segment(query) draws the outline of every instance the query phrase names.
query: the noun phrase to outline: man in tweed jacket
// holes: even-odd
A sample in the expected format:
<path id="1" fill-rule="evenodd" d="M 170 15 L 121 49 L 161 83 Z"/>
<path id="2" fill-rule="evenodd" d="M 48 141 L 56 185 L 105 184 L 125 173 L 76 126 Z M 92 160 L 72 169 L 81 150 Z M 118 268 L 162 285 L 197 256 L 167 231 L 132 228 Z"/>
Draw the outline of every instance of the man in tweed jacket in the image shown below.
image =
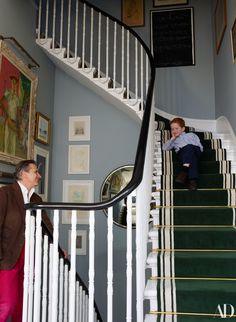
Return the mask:
<path id="1" fill-rule="evenodd" d="M 16 167 L 15 176 L 16 182 L 10 185 L 0 188 L 0 322 L 6 322 L 10 316 L 12 322 L 21 322 L 22 318 L 23 288 L 24 256 L 25 222 L 25 212 L 24 205 L 29 202 L 41 202 L 42 200 L 38 195 L 34 193 L 34 189 L 38 184 L 41 178 L 36 164 L 34 160 L 23 160 Z M 46 225 L 50 232 L 54 229 L 46 213 L 43 212 L 42 217 L 43 221 Z"/>

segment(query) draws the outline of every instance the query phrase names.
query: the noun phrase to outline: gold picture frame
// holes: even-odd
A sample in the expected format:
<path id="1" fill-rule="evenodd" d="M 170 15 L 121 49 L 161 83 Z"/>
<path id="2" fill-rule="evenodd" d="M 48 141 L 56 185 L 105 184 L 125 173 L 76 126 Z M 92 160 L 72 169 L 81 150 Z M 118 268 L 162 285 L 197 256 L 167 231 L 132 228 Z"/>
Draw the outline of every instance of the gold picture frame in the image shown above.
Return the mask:
<path id="1" fill-rule="evenodd" d="M 217 2 L 214 15 L 215 21 L 215 31 L 216 47 L 216 51 L 218 55 L 223 39 L 224 35 L 227 25 L 227 15 L 226 4 L 226 0 L 217 0 Z"/>
<path id="2" fill-rule="evenodd" d="M 154 0 L 153 2 L 153 6 L 156 7 L 170 6 L 179 5 L 186 5 L 188 4 L 188 0 Z"/>
<path id="3" fill-rule="evenodd" d="M 46 116 L 39 112 L 36 112 L 36 117 L 35 136 L 35 140 L 36 140 L 41 143 L 46 145 L 50 143 L 50 139 L 51 123 L 50 119 Z"/>
<path id="4" fill-rule="evenodd" d="M 131 27 L 135 27 L 144 26 L 144 0 L 135 0 L 137 1 L 129 0 L 122 0 L 122 22 L 128 26 Z"/>
<path id="5" fill-rule="evenodd" d="M 11 164 L 15 164 L 24 159 L 29 159 L 33 158 L 35 118 L 35 114 L 36 94 L 38 79 L 36 75 L 28 68 L 26 64 L 17 57 L 13 50 L 9 48 L 3 40 L 0 40 L 0 161 Z"/>

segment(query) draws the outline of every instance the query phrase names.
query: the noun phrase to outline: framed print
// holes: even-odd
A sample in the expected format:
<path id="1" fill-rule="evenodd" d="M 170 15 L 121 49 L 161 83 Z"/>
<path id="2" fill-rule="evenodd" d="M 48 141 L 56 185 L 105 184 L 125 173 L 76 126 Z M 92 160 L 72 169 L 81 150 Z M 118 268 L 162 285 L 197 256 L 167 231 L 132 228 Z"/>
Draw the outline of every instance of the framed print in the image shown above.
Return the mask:
<path id="1" fill-rule="evenodd" d="M 155 7 L 167 6 L 178 5 L 186 5 L 188 4 L 188 0 L 154 0 L 153 5 Z"/>
<path id="2" fill-rule="evenodd" d="M 227 15 L 226 4 L 226 0 L 217 0 L 217 2 L 215 10 L 215 29 L 216 47 L 216 51 L 218 55 L 221 45 L 224 35 L 227 25 Z"/>
<path id="3" fill-rule="evenodd" d="M 231 39 L 232 53 L 233 60 L 234 64 L 236 61 L 236 18 L 234 22 L 234 23 L 231 29 Z"/>
<path id="4" fill-rule="evenodd" d="M 35 144 L 34 155 L 34 160 L 36 161 L 40 175 L 41 175 L 41 179 L 38 185 L 35 189 L 36 193 L 40 195 L 43 200 L 43 201 L 47 201 L 48 197 L 48 183 L 49 163 L 49 151 L 40 147 L 36 145 Z"/>
<path id="5" fill-rule="evenodd" d="M 126 24 L 127 26 L 134 27 L 143 26 L 144 24 L 144 0 L 135 0 L 137 1 L 129 0 L 122 0 L 122 22 Z"/>
<path id="6" fill-rule="evenodd" d="M 69 145 L 68 158 L 68 173 L 71 174 L 89 174 L 90 160 L 90 146 L 88 145 Z"/>
<path id="7" fill-rule="evenodd" d="M 33 155 L 35 116 L 36 90 L 37 88 L 38 79 L 34 73 L 20 60 L 10 48 L 8 48 L 4 41 L 0 40 L 0 161 L 7 163 L 15 164 L 24 159 L 31 159 Z"/>
<path id="8" fill-rule="evenodd" d="M 93 203 L 94 199 L 94 181 L 92 180 L 63 180 L 63 202 L 80 203 Z M 89 224 L 89 211 L 77 211 L 77 223 L 80 224 Z M 71 224 L 71 211 L 64 211 L 62 215 L 62 224 Z"/>
<path id="9" fill-rule="evenodd" d="M 49 144 L 50 140 L 50 131 L 51 123 L 49 118 L 39 112 L 37 112 L 36 115 L 36 119 L 35 136 L 35 140 L 36 140 L 41 143 L 45 144 Z"/>
<path id="10" fill-rule="evenodd" d="M 90 116 L 73 116 L 69 117 L 69 141 L 86 141 L 90 140 Z"/>
<path id="11" fill-rule="evenodd" d="M 193 7 L 185 7 L 187 8 L 167 9 L 157 10 L 151 11 L 151 48 L 154 58 L 155 67 L 167 67 L 188 66 L 196 64 L 195 63 L 194 34 Z M 172 28 L 174 24 L 175 28 Z"/>
<path id="12" fill-rule="evenodd" d="M 85 230 L 77 230 L 76 233 L 76 255 L 86 255 L 87 235 L 87 231 Z M 68 233 L 68 253 L 70 256 L 71 252 L 71 230 L 69 230 Z"/>

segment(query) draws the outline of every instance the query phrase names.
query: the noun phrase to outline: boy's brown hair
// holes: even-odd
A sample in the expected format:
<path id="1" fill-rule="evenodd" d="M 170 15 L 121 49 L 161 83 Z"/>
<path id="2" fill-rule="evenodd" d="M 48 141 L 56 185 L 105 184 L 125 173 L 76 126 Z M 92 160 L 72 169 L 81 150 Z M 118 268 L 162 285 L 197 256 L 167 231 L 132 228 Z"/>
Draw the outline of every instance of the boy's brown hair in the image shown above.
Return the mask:
<path id="1" fill-rule="evenodd" d="M 185 121 L 181 118 L 177 117 L 175 118 L 170 121 L 170 125 L 173 123 L 177 123 L 181 128 L 185 127 Z"/>

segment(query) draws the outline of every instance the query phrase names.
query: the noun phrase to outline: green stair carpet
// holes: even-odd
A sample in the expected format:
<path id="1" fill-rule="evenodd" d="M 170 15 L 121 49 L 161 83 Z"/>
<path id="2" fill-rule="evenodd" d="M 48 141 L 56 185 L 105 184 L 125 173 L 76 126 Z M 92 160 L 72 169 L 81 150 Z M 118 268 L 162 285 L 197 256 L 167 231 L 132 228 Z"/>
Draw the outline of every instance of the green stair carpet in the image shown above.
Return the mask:
<path id="1" fill-rule="evenodd" d="M 156 315 L 156 321 L 199 322 L 206 322 L 224 320 L 236 321 L 236 241 L 235 218 L 236 190 L 235 174 L 231 174 L 231 162 L 227 160 L 227 152 L 222 147 L 221 139 L 214 140 L 211 133 L 195 132 L 199 137 L 204 147 L 204 151 L 201 158 L 199 167 L 200 177 L 197 191 L 190 191 L 175 182 L 175 176 L 181 170 L 181 166 L 176 157 L 175 152 L 162 151 L 162 168 L 161 189 L 157 189 L 154 194 L 160 201 L 158 223 L 153 230 L 156 234 L 158 247 L 154 251 L 157 257 L 157 276 L 153 277 L 157 284 L 157 311 L 151 313 Z M 169 121 L 156 115 L 157 128 L 161 131 L 161 138 L 162 142 L 170 138 Z M 234 316 L 226 317 L 220 314 L 219 305 L 222 310 L 224 304 L 230 304 L 235 310 Z M 194 131 L 194 129 L 186 127 L 186 131 Z"/>

